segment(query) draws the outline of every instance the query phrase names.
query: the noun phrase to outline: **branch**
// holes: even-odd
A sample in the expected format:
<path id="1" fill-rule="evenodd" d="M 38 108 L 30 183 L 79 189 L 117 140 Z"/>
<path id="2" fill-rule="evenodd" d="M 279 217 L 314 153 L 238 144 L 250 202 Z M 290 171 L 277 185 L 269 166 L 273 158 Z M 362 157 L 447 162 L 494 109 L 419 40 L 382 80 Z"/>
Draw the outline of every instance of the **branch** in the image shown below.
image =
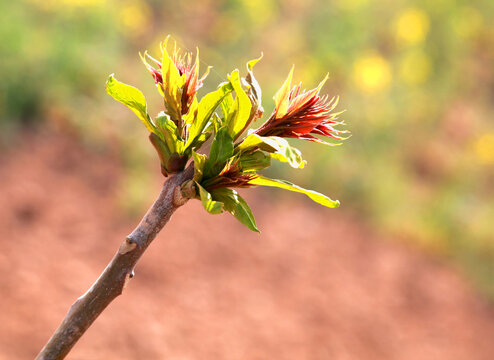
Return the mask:
<path id="1" fill-rule="evenodd" d="M 158 198 L 148 211 L 135 230 L 123 241 L 114 257 L 97 280 L 86 293 L 76 300 L 69 310 L 63 321 L 35 360 L 54 360 L 63 359 L 83 334 L 103 311 L 116 297 L 120 295 L 128 282 L 134 275 L 134 268 L 139 259 L 156 236 L 169 220 L 176 209 L 188 200 L 182 196 L 180 186 L 186 181 L 192 179 L 194 166 L 190 165 L 186 170 L 171 177 L 165 182 Z"/>

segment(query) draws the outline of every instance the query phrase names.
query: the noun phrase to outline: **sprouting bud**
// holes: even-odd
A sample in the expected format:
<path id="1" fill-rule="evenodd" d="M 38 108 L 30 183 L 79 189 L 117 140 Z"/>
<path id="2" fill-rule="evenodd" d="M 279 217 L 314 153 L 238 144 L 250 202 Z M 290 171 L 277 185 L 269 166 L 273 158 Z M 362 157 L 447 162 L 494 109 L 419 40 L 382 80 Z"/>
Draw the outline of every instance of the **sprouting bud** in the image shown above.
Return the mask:
<path id="1" fill-rule="evenodd" d="M 336 129 L 333 127 L 344 123 L 335 120 L 340 113 L 332 113 L 338 102 L 338 98 L 333 98 L 329 101 L 327 96 L 320 97 L 319 92 L 326 81 L 328 76 L 314 89 L 307 91 L 301 89 L 301 83 L 291 88 L 291 81 L 293 72 L 292 68 L 284 84 L 278 91 L 274 97 L 275 103 L 275 108 L 269 119 L 258 129 L 254 133 L 261 136 L 276 136 L 288 138 L 298 138 L 328 144 L 313 135 L 319 135 L 333 138 L 339 140 L 345 139 L 337 134 L 347 133 Z"/>
<path id="2" fill-rule="evenodd" d="M 147 68 L 153 77 L 158 88 L 164 98 L 165 106 L 178 126 L 181 119 L 181 115 L 187 114 L 193 102 L 197 92 L 202 87 L 204 79 L 208 76 L 209 71 L 209 67 L 203 76 L 199 79 L 199 51 L 197 51 L 194 63 L 192 60 L 192 53 L 188 52 L 183 52 L 175 44 L 173 52 L 170 56 L 167 50 L 168 38 L 161 45 L 162 57 L 162 61 L 157 60 L 145 52 L 141 58 Z"/>
<path id="3" fill-rule="evenodd" d="M 254 186 L 248 183 L 257 175 L 253 172 L 244 172 L 239 159 L 232 159 L 228 161 L 220 173 L 212 178 L 208 179 L 202 184 L 204 188 L 209 191 L 220 188 L 231 188 L 235 187 L 242 188 Z"/>

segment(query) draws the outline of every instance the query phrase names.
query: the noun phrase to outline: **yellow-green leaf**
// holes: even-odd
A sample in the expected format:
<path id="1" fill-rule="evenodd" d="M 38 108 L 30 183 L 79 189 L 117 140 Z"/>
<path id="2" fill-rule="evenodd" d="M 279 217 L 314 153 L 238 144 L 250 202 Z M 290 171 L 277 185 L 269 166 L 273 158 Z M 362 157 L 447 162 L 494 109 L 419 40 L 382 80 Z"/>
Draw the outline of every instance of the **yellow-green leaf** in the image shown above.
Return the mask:
<path id="1" fill-rule="evenodd" d="M 249 134 L 238 147 L 239 152 L 243 152 L 258 148 L 269 153 L 271 157 L 283 162 L 288 162 L 291 167 L 296 168 L 303 168 L 307 162 L 302 158 L 301 151 L 291 146 L 290 146 L 287 140 L 280 137 L 272 136 L 266 137 L 262 137 L 255 134 Z"/>
<path id="2" fill-rule="evenodd" d="M 140 118 L 150 133 L 156 133 L 156 129 L 147 112 L 147 106 L 145 98 L 142 92 L 136 88 L 118 81 L 113 74 L 109 76 L 106 85 L 106 92 L 116 100 L 127 106 L 129 108 Z"/>
<path id="3" fill-rule="evenodd" d="M 248 73 L 244 79 L 248 86 L 247 94 L 251 101 L 252 105 L 249 122 L 254 121 L 263 116 L 264 110 L 262 104 L 262 92 L 261 88 L 254 75 L 253 70 L 254 65 L 263 58 L 263 53 L 259 58 L 252 60 L 247 63 L 247 69 Z"/>
<path id="4" fill-rule="evenodd" d="M 227 82 L 220 85 L 218 89 L 204 96 L 201 100 L 198 105 L 196 118 L 192 123 L 189 129 L 189 133 L 187 141 L 185 147 L 188 148 L 194 145 L 194 142 L 198 136 L 202 133 L 213 113 L 225 96 L 230 93 L 233 89 L 230 83 Z"/>
<path id="5" fill-rule="evenodd" d="M 287 78 L 282 86 L 274 96 L 275 108 L 275 118 L 279 118 L 283 116 L 287 113 L 289 104 L 289 95 L 291 88 L 291 82 L 293 75 L 294 67 L 293 65 Z"/>
<path id="6" fill-rule="evenodd" d="M 223 123 L 221 124 L 227 124 L 229 123 L 229 119 L 233 116 L 233 111 L 230 110 L 233 108 L 234 103 L 234 99 L 231 93 L 226 96 L 225 96 L 220 105 L 222 110 L 223 116 Z"/>
<path id="7" fill-rule="evenodd" d="M 262 176 L 259 176 L 248 182 L 253 185 L 276 187 L 291 191 L 302 193 L 306 195 L 314 201 L 324 206 L 331 208 L 336 208 L 340 205 L 339 201 L 330 199 L 330 198 L 322 194 L 315 191 L 305 189 L 284 180 L 272 179 L 267 178 Z"/>
<path id="8" fill-rule="evenodd" d="M 248 123 L 250 117 L 250 113 L 252 105 L 250 100 L 243 88 L 240 81 L 240 77 L 238 69 L 231 73 L 228 77 L 233 88 L 236 94 L 236 96 L 234 104 L 230 111 L 231 114 L 228 115 L 228 123 L 229 133 L 235 141 L 240 135 L 243 131 Z"/>
<path id="9" fill-rule="evenodd" d="M 206 162 L 207 157 L 205 154 L 201 154 L 197 153 L 194 151 L 192 151 L 192 155 L 194 163 L 194 180 L 198 183 L 200 183 L 202 179 L 203 175 L 204 166 Z"/>
<path id="10" fill-rule="evenodd" d="M 258 171 L 266 168 L 271 165 L 271 157 L 267 155 L 262 151 L 254 151 L 256 152 L 243 154 L 239 157 L 240 166 L 243 172 L 249 172 Z"/>
<path id="11" fill-rule="evenodd" d="M 263 57 L 263 53 L 261 53 L 260 57 L 252 60 L 248 61 L 247 65 L 248 71 L 252 71 L 254 66 L 256 65 L 258 61 L 260 61 Z"/>
<path id="12" fill-rule="evenodd" d="M 193 101 L 191 105 L 188 110 L 187 114 L 183 115 L 183 117 L 184 123 L 189 125 L 193 123 L 197 116 L 198 108 L 198 102 L 197 97 L 194 97 Z"/>
<path id="13" fill-rule="evenodd" d="M 169 55 L 167 49 L 169 35 L 161 46 L 162 56 L 162 68 L 161 68 L 163 80 L 163 84 L 161 87 L 162 93 L 164 97 L 165 106 L 169 115 L 171 116 L 173 120 L 180 122 L 181 118 L 181 100 L 183 88 L 186 80 L 186 75 L 184 74 L 180 75 L 176 66 L 173 60 Z"/>

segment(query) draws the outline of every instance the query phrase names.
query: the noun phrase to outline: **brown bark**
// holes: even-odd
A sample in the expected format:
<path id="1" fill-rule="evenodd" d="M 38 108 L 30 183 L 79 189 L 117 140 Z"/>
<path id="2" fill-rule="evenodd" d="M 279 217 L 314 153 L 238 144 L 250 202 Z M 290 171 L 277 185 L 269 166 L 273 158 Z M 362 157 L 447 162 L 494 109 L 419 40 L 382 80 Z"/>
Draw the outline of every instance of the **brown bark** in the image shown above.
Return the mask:
<path id="1" fill-rule="evenodd" d="M 87 292 L 75 301 L 69 310 L 63 321 L 37 357 L 36 360 L 52 360 L 63 359 L 93 322 L 114 299 L 121 294 L 128 281 L 133 277 L 133 270 L 139 259 L 152 241 L 169 220 L 176 209 L 188 200 L 181 195 L 180 186 L 186 181 L 192 179 L 193 173 L 193 167 L 189 166 L 186 170 L 171 177 L 165 182 L 158 198 L 148 211 L 135 230 L 123 241 L 114 257 L 100 276 Z"/>

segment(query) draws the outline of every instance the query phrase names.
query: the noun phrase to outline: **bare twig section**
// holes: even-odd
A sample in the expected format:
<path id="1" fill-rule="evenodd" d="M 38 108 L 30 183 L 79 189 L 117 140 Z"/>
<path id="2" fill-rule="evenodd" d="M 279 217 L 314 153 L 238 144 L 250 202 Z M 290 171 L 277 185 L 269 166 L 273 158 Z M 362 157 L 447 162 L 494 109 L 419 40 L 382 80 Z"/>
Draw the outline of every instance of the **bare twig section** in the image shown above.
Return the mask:
<path id="1" fill-rule="evenodd" d="M 63 359 L 88 328 L 110 303 L 121 294 L 124 288 L 132 277 L 134 268 L 139 259 L 152 241 L 169 220 L 174 211 L 180 206 L 186 203 L 187 198 L 181 195 L 181 185 L 193 177 L 193 167 L 189 166 L 186 170 L 173 176 L 166 181 L 157 200 L 148 211 L 135 230 L 124 240 L 116 254 L 92 287 L 72 305 L 63 321 L 37 357 L 36 360 L 54 360 Z"/>
<path id="2" fill-rule="evenodd" d="M 176 207 L 182 206 L 183 205 L 187 202 L 189 198 L 185 197 L 183 193 L 182 192 L 181 188 L 177 186 L 174 190 L 173 203 Z"/>
<path id="3" fill-rule="evenodd" d="M 137 247 L 137 244 L 130 239 L 128 238 L 126 238 L 122 243 L 119 248 L 118 253 L 122 255 L 127 253 L 133 250 Z"/>

